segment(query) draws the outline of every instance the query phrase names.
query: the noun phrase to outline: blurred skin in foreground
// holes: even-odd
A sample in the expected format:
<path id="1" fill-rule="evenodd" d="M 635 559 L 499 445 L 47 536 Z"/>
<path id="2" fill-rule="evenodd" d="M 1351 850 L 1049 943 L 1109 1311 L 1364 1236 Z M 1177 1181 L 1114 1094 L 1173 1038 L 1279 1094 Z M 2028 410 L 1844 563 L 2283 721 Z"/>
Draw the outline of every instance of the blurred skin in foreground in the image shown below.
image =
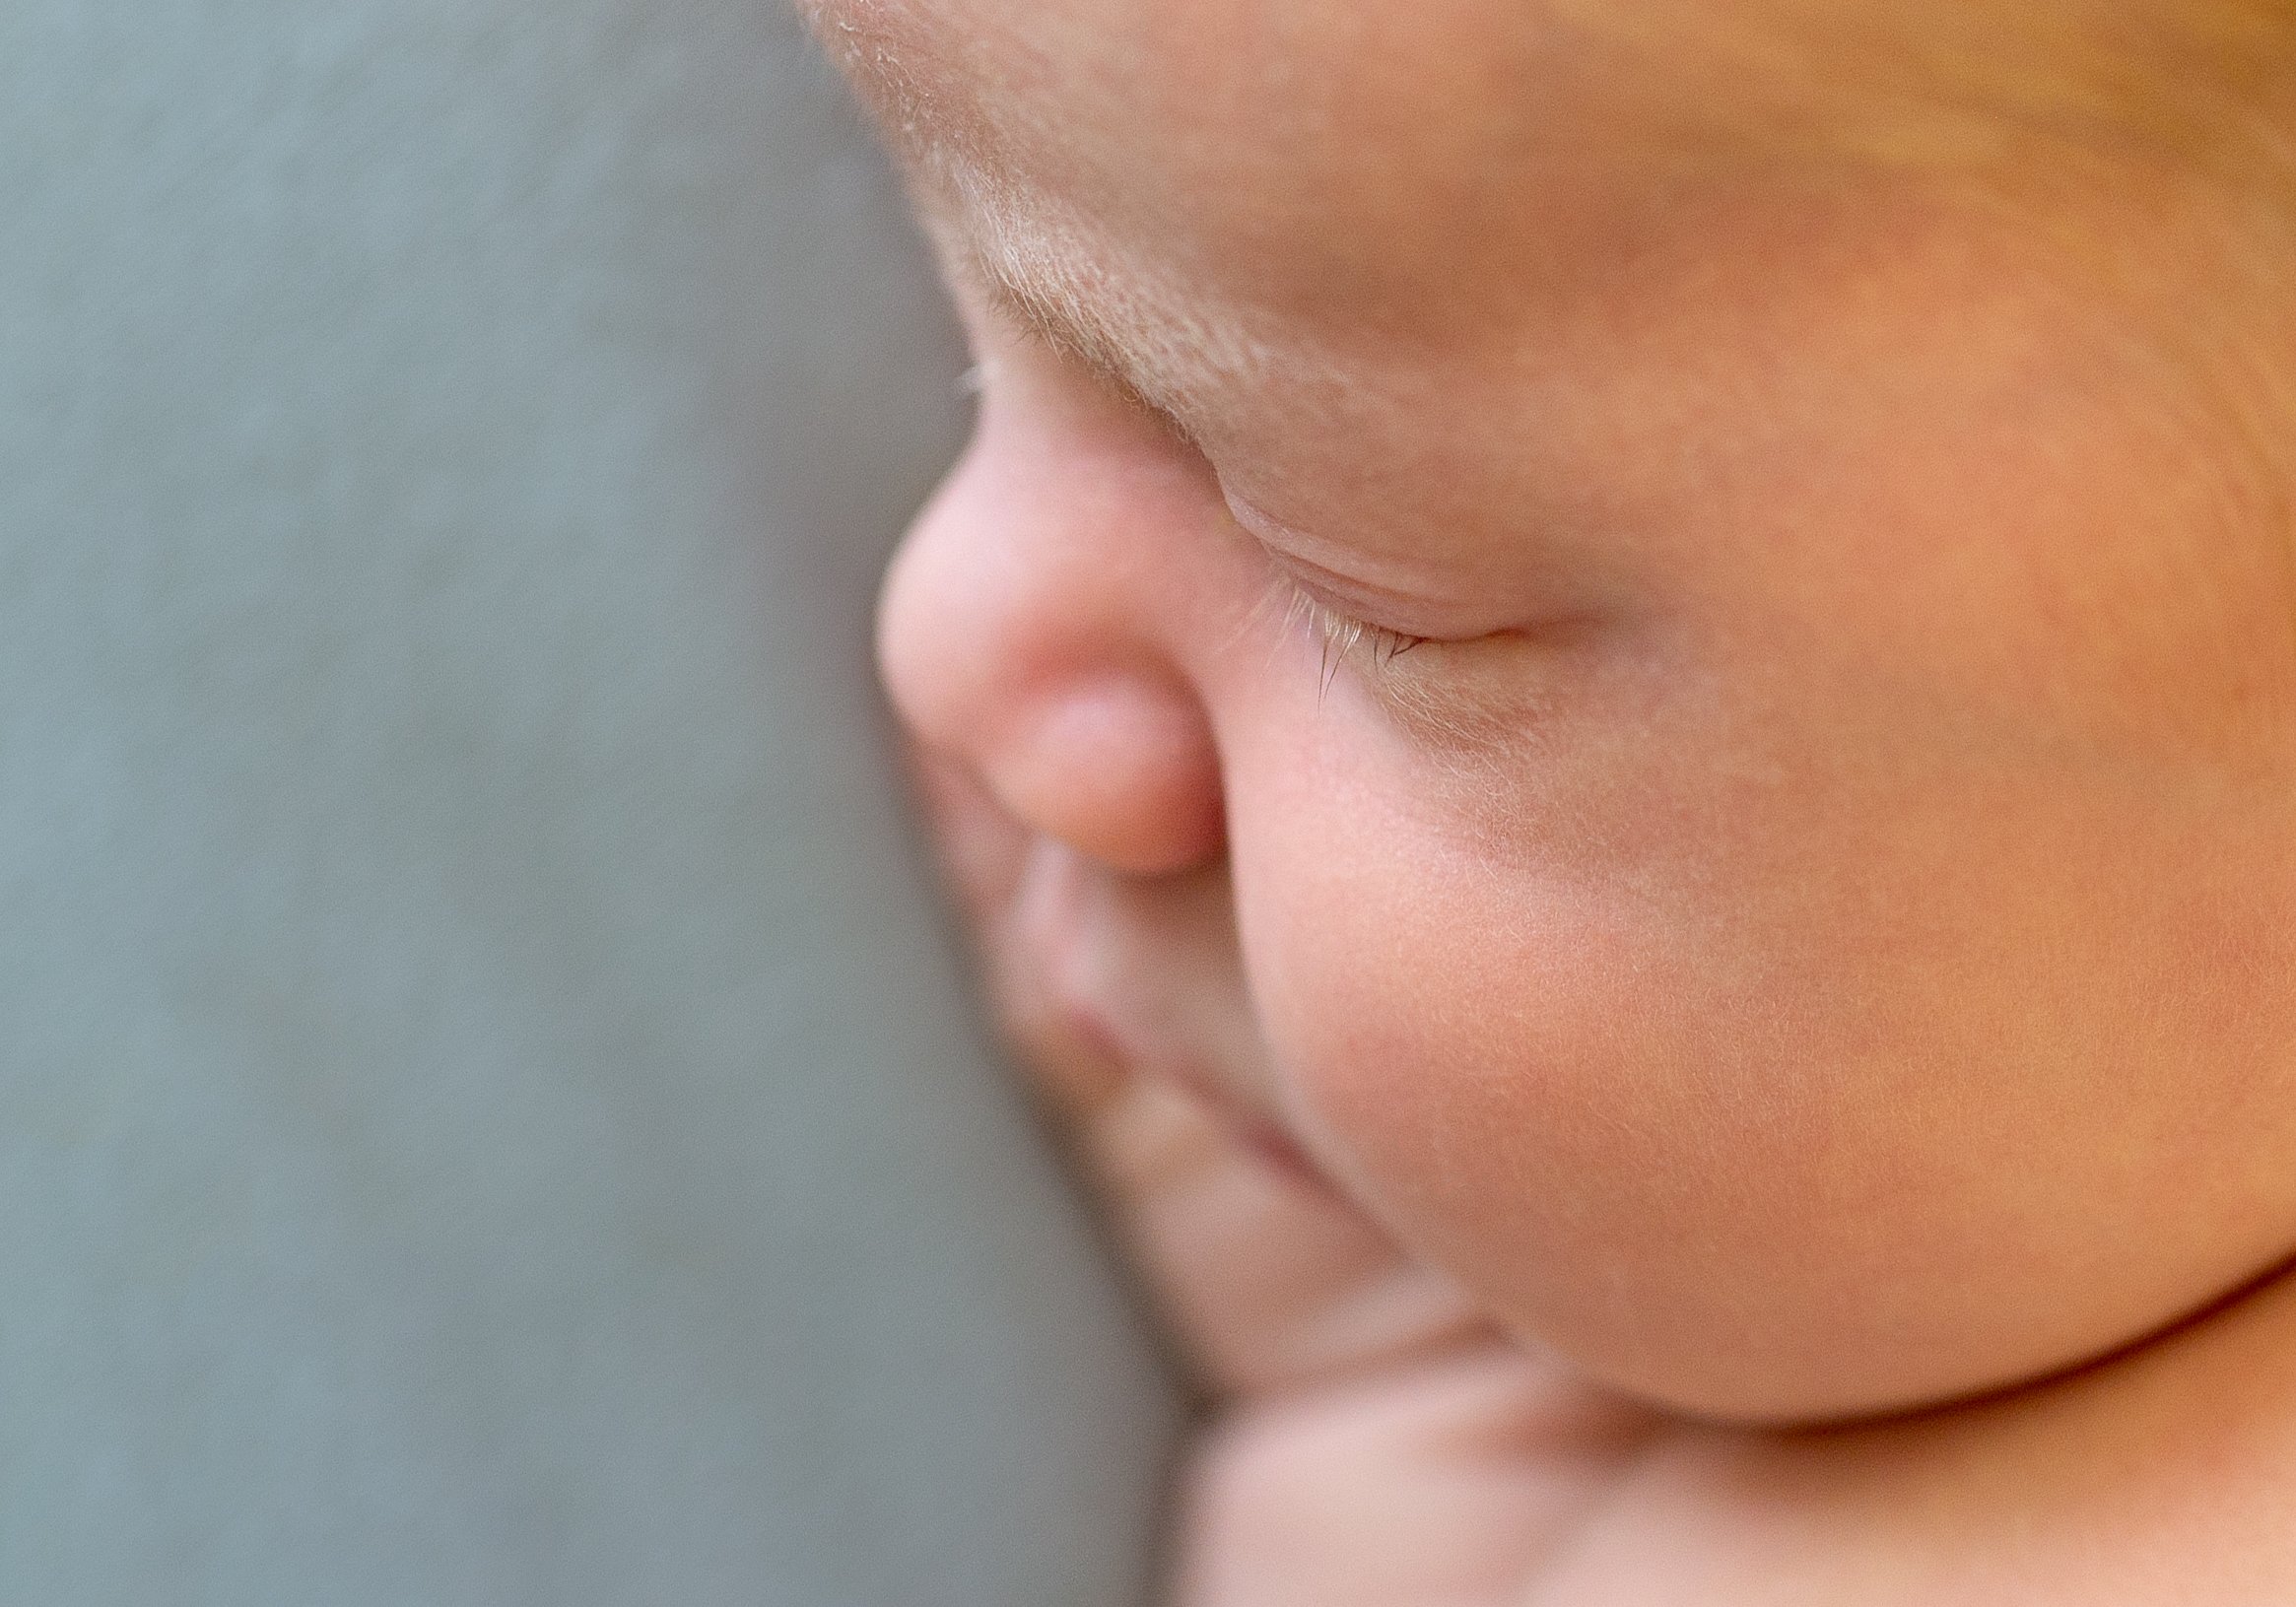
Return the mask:
<path id="1" fill-rule="evenodd" d="M 815 0 L 811 17 L 903 158 L 982 367 L 978 434 L 895 563 L 880 643 L 1005 1016 L 1097 1167 L 1221 1407 L 1189 1478 L 1180 1598 L 1193 1604 L 2296 1600 L 2296 1292 L 2274 1273 L 2296 1248 L 2296 544 L 2275 439 L 2296 375 L 2296 315 L 2225 126 L 2287 128 L 2296 29 L 2276 6 L 1537 5 L 1499 0 Z M 2146 100 L 2121 68 L 2156 56 L 2215 96 Z"/>

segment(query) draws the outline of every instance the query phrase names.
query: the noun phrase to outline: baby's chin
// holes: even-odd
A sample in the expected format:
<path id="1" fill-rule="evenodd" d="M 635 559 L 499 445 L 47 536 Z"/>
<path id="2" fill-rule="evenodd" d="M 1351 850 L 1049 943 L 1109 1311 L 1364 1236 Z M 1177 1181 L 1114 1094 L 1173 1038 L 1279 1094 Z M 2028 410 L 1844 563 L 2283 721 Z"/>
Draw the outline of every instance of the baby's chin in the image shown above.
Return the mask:
<path id="1" fill-rule="evenodd" d="M 1629 1029 L 1547 1036 L 1550 1055 L 1514 1054 L 1405 1019 L 1408 999 L 1389 990 L 1375 1010 L 1272 1013 L 1288 1101 L 1307 1147 L 1338 1184 L 1410 1252 L 1459 1286 L 1501 1326 L 1567 1359 L 1594 1382 L 1679 1414 L 1739 1424 L 1811 1425 L 1915 1412 L 2034 1383 L 2139 1344 L 2247 1287 L 2287 1258 L 2291 1244 L 2273 1172 L 2201 1165 L 2208 1152 L 2117 1141 L 2120 1110 L 2073 1110 L 2058 1122 L 1982 1120 L 1950 1103 L 1869 1098 L 1845 1075 L 1799 1099 L 1745 1094 L 1818 1082 L 1804 1067 L 1728 1079 L 1683 1057 L 1614 1052 Z M 1473 1030 L 1500 1016 L 1459 1012 Z"/>
<path id="2" fill-rule="evenodd" d="M 1613 1392 L 1676 1416 L 1727 1427 L 1784 1430 L 1823 1428 L 1924 1413 L 2010 1391 L 2073 1370 L 2094 1357 L 2079 1356 L 2006 1373 L 1976 1357 L 1927 1357 L 1917 1369 L 1848 1344 L 1836 1347 L 1814 1338 L 1780 1346 L 1691 1346 L 1679 1351 L 1642 1341 L 1610 1344 L 1576 1333 L 1565 1341 L 1531 1330 L 1519 1337 L 1562 1355 L 1588 1379 Z"/>
<path id="3" fill-rule="evenodd" d="M 1393 1124 L 1371 1139 L 1359 1128 L 1317 1121 L 1307 1146 L 1327 1177 L 1521 1341 L 1560 1356 L 1595 1384 L 1680 1416 L 1740 1426 L 1812 1427 L 1914 1413 L 2009 1391 L 2076 1370 L 2156 1336 L 2249 1286 L 2252 1277 L 2133 1253 L 2127 1273 L 2107 1271 L 2112 1246 L 2066 1232 L 2080 1252 L 2045 1269 L 2025 1254 L 2011 1226 L 1975 1215 L 1943 1227 L 1918 1203 L 1897 1216 L 1876 1212 L 1852 1233 L 1810 1230 L 1802 1203 L 1763 1197 L 1763 1176 L 1705 1177 L 1722 1186 L 1701 1198 L 1680 1191 L 1658 1208 L 1615 1172 L 1530 1160 L 1538 1146 L 1490 1143 L 1482 1156 L 1436 1168 L 1416 1146 L 1398 1156 Z"/>
<path id="4" fill-rule="evenodd" d="M 1560 1356 L 1603 1388 L 1675 1415 L 1734 1427 L 1783 1429 L 1823 1427 L 1922 1413 L 2009 1393 L 2077 1372 L 2142 1344 L 2223 1305 L 2227 1293 L 2188 1306 L 2163 1306 L 2132 1315 L 2125 1308 L 2084 1302 L 2076 1292 L 2040 1290 L 2004 1296 L 1988 1309 L 1947 1291 L 1926 1302 L 1908 1289 L 1872 1303 L 1821 1304 L 1766 1288 L 1763 1269 L 1748 1267 L 1733 1291 L 1725 1277 L 1687 1288 L 1652 1272 L 1638 1285 L 1634 1268 L 1622 1265 L 1611 1276 L 1548 1281 L 1527 1301 L 1519 1282 L 1500 1285 L 1471 1275 L 1459 1279 L 1505 1328 L 1528 1344 Z M 2064 1307 L 2087 1307 L 2068 1320 Z"/>
<path id="5" fill-rule="evenodd" d="M 1672 1415 L 1733 1427 L 1782 1429 L 1816 1428 L 1925 1412 L 2008 1391 L 2077 1369 L 2142 1336 L 2097 1333 L 2088 1345 L 2069 1350 L 2019 1344 L 2001 1332 L 1947 1337 L 1911 1345 L 1851 1314 L 1746 1310 L 1758 1299 L 1750 1289 L 1742 1302 L 1720 1301 L 1704 1290 L 1694 1297 L 1669 1299 L 1663 1291 L 1645 1291 L 1643 1299 L 1588 1288 L 1574 1310 L 1519 1312 L 1492 1303 L 1501 1324 L 1523 1342 L 1563 1357 L 1592 1383 Z"/>

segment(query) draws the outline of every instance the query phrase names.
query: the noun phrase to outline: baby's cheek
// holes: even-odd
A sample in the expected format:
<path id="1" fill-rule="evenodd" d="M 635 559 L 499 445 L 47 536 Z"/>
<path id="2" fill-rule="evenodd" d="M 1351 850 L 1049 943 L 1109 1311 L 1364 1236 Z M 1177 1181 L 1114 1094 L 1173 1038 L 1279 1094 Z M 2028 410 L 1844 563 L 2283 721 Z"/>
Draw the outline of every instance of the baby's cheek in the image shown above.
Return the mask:
<path id="1" fill-rule="evenodd" d="M 1868 1297 L 1883 1268 L 1907 1273 L 1927 1206 L 1955 1193 L 1887 1112 L 1909 1108 L 1904 1098 L 1865 1099 L 1836 1058 L 1792 1041 L 1816 1026 L 1807 1010 L 1750 1009 L 1722 963 L 1677 919 L 1606 883 L 1574 880 L 1569 865 L 1502 867 L 1392 834 L 1347 846 L 1294 880 L 1291 899 L 1256 922 L 1254 968 L 1263 1012 L 1304 1135 L 1318 1157 L 1408 1247 L 1460 1282 L 1514 1332 L 1552 1346 L 1611 1383 L 1674 1404 L 1733 1414 L 1833 1394 L 1839 1358 L 1872 1355 L 1878 1312 Z"/>
<path id="2" fill-rule="evenodd" d="M 1804 831 L 1801 864 L 1702 850 L 1620 868 L 1521 850 L 1505 858 L 1348 797 L 1369 827 L 1295 791 L 1287 834 L 1246 833 L 1243 916 L 1255 994 L 1305 1139 L 1334 1174 L 1409 1247 L 1455 1278 L 1515 1331 L 1554 1346 L 1600 1378 L 1666 1403 L 1731 1417 L 1790 1419 L 1895 1408 L 2032 1376 L 2140 1335 L 2284 1256 L 2296 1190 L 2287 1180 L 2289 1004 L 2260 977 L 2289 975 L 2289 892 L 2263 898 L 2256 854 L 2200 878 L 2205 860 L 2174 831 L 2149 847 L 2141 812 L 2101 794 L 2000 786 L 1976 806 L 1858 813 L 1859 831 Z M 2195 970 L 2195 954 L 2250 957 Z"/>
<path id="3" fill-rule="evenodd" d="M 1554 1307 L 1578 1307 L 1589 1270 L 1606 1286 L 1637 1256 L 1652 1202 L 1703 1172 L 1697 1155 L 1673 1153 L 1690 1129 L 1666 1055 L 1643 1032 L 1652 1019 L 1646 991 L 1665 962 L 1654 943 L 1566 882 L 1527 875 L 1497 879 L 1484 867 L 1446 863 L 1423 841 L 1398 854 L 1369 844 L 1324 871 L 1263 926 L 1264 963 L 1254 957 L 1263 1012 L 1304 1132 L 1321 1156 L 1409 1243 L 1527 1325 L 1546 1326 Z"/>

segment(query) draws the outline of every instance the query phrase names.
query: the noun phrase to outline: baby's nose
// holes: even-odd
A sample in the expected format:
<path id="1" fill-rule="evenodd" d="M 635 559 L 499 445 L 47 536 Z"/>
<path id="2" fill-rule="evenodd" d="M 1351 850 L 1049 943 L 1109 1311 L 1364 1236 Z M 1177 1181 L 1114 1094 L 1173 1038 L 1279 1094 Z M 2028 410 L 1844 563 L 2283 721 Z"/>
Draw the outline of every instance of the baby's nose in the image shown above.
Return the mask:
<path id="1" fill-rule="evenodd" d="M 978 440 L 912 527 L 888 576 L 879 616 L 880 664 L 897 709 L 923 743 L 968 765 L 1018 820 L 1117 870 L 1146 875 L 1187 870 L 1219 853 L 1225 836 L 1220 767 L 1207 714 L 1174 648 L 1185 601 L 1162 574 L 1174 554 L 1155 528 L 1156 508 L 1125 498 L 1125 479 L 1004 452 L 987 437 Z"/>

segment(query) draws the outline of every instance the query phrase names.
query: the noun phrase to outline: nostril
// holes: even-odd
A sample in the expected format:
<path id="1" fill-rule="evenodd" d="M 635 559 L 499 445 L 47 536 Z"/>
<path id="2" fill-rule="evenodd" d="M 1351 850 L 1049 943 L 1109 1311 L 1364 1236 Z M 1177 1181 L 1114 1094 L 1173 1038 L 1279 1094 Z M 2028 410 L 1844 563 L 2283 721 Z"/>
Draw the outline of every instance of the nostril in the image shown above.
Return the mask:
<path id="1" fill-rule="evenodd" d="M 987 734 L 979 747 L 984 776 L 1009 810 L 1031 827 L 1114 869 L 1140 875 L 1166 874 L 1195 867 L 1222 851 L 1225 830 L 1218 762 L 1203 716 L 1183 698 L 1139 681 L 1111 681 L 1075 687 L 1016 711 L 1006 729 Z"/>
<path id="2" fill-rule="evenodd" d="M 896 709 L 921 743 L 972 770 L 1019 823 L 1115 870 L 1148 876 L 1191 868 L 1220 853 L 1225 837 L 1220 770 L 1205 708 L 1153 623 L 1172 613 L 1124 535 L 1158 519 L 1136 499 L 1113 498 L 1105 473 L 1049 476 L 1047 451 L 998 448 L 985 429 L 916 521 L 889 569 L 877 622 L 879 664 Z"/>
<path id="3" fill-rule="evenodd" d="M 923 605 L 949 590 L 930 593 L 915 583 L 919 570 L 896 569 L 879 618 L 880 669 L 896 711 L 921 744 L 975 772 L 1016 821 L 1116 870 L 1148 876 L 1192 868 L 1219 853 L 1226 839 L 1220 769 L 1206 714 L 1188 687 L 1152 663 L 1116 659 L 1123 641 L 1113 630 L 1101 643 L 1079 643 L 1067 629 L 1018 629 L 1011 620 L 959 635 L 956 609 L 929 610 Z"/>

